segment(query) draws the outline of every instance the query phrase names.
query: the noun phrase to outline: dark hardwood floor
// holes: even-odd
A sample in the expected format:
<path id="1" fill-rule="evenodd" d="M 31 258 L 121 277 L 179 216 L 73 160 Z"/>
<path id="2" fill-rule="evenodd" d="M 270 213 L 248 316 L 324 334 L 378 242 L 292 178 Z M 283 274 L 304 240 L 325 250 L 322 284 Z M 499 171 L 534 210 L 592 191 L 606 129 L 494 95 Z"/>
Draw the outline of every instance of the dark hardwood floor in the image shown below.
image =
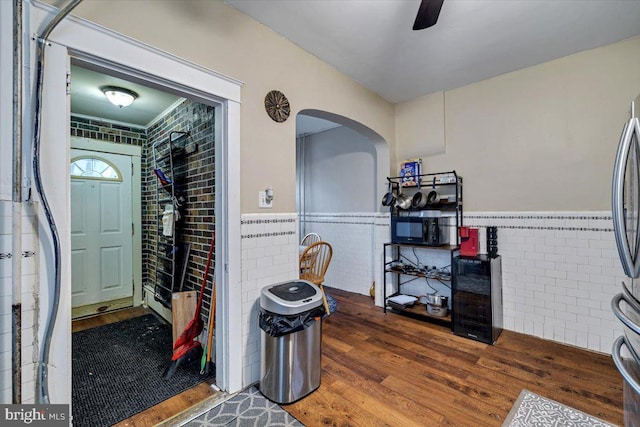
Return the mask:
<path id="1" fill-rule="evenodd" d="M 494 347 L 454 335 L 448 328 L 393 314 L 384 315 L 369 297 L 328 288 L 328 292 L 338 300 L 338 311 L 323 323 L 322 378 L 320 388 L 307 397 L 284 408 L 308 427 L 323 426 L 437 426 L 480 427 L 500 426 L 523 388 L 618 425 L 623 425 L 622 404 L 622 379 L 608 356 L 504 330 Z M 206 384 L 200 385 L 122 422 L 118 426 L 152 426 L 164 421 L 166 425 L 172 425 L 170 418 L 209 397 L 215 392 Z M 144 309 L 132 309 L 74 322 L 74 331 L 145 313 Z"/>
<path id="2" fill-rule="evenodd" d="M 501 426 L 521 390 L 525 389 L 575 408 L 614 424 L 622 425 L 622 379 L 609 356 L 588 351 L 504 330 L 494 347 L 454 335 L 447 328 L 389 313 L 384 315 L 381 308 L 374 306 L 371 298 L 333 289 L 327 290 L 339 303 L 338 311 L 323 323 L 322 378 L 320 388 L 309 396 L 284 408 L 308 427 L 321 426 Z"/>

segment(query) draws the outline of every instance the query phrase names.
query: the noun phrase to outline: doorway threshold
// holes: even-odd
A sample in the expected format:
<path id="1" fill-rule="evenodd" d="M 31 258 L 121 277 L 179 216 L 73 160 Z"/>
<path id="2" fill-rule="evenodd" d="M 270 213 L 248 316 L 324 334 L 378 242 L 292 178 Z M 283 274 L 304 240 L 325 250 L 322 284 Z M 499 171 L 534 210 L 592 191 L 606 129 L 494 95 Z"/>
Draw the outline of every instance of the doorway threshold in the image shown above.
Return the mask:
<path id="1" fill-rule="evenodd" d="M 220 390 L 212 381 L 206 381 L 140 413 L 133 416 L 114 425 L 114 427 L 172 427 L 182 425 L 209 410 L 221 404 L 233 396 Z"/>
<path id="2" fill-rule="evenodd" d="M 113 311 L 131 307 L 133 306 L 133 297 L 127 297 L 119 299 L 81 306 L 72 308 L 72 321 L 81 318 L 98 315 Z"/>

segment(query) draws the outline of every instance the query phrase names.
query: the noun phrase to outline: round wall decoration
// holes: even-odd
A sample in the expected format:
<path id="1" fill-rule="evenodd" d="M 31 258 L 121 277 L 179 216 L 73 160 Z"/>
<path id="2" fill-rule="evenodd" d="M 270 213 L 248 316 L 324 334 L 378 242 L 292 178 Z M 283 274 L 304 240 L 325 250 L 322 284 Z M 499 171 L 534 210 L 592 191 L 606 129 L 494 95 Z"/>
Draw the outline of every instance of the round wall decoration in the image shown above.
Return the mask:
<path id="1" fill-rule="evenodd" d="M 285 95 L 281 91 L 273 90 L 268 92 L 264 99 L 265 109 L 270 118 L 277 122 L 283 122 L 289 117 L 290 113 L 290 105 L 288 100 Z"/>

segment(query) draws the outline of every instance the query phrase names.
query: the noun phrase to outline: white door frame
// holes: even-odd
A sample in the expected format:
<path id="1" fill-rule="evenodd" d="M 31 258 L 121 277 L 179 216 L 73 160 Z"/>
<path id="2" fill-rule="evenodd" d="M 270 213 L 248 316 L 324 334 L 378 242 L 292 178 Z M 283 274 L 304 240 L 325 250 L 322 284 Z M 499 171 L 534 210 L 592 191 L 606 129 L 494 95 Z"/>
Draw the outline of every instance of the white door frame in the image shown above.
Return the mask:
<path id="1" fill-rule="evenodd" d="M 112 143 L 86 138 L 71 136 L 70 144 L 70 148 L 79 149 L 94 152 L 99 152 L 115 154 L 126 155 L 131 158 L 133 171 L 130 194 L 132 199 L 132 219 L 134 226 L 134 232 L 132 236 L 133 288 L 133 306 L 139 306 L 142 302 L 142 250 L 141 197 L 141 156 L 142 148 L 134 145 Z"/>
<path id="2" fill-rule="evenodd" d="M 231 393 L 241 390 L 243 375 L 241 313 L 240 176 L 240 106 L 241 82 L 79 18 L 70 16 L 61 21 L 48 41 L 66 48 L 66 63 L 71 56 L 88 64 L 94 64 L 117 73 L 135 77 L 145 82 L 210 105 L 216 105 L 216 163 L 215 180 L 218 185 L 216 195 L 222 202 L 216 204 L 216 278 L 218 285 L 218 320 L 216 324 L 216 364 L 218 369 L 217 384 L 220 388 Z M 50 386 L 52 403 L 71 403 L 70 369 L 71 351 L 71 331 L 62 329 L 66 322 L 57 322 L 51 347 L 56 352 L 66 352 L 67 364 L 49 369 Z M 51 185 L 59 189 L 49 200 L 52 210 L 66 212 L 57 221 L 68 225 L 70 220 L 69 190 L 66 182 L 56 182 L 68 174 L 68 164 L 61 162 L 55 165 L 48 165 L 49 176 L 42 176 Z M 30 34 L 36 32 L 58 12 L 57 8 L 33 0 L 25 4 L 26 15 L 30 20 L 26 32 Z M 48 120 L 43 120 L 42 135 L 47 133 L 47 122 L 69 120 L 65 99 L 60 99 L 60 108 L 50 108 Z M 70 267 L 63 262 L 61 295 L 70 294 Z M 63 259 L 70 257 L 70 236 L 65 236 L 61 244 Z M 61 304 L 58 317 L 68 322 L 71 316 L 70 307 Z M 27 74 L 36 69 L 32 55 L 25 65 Z M 70 144 L 68 140 L 59 142 L 55 149 L 69 151 Z M 41 285 L 45 290 L 51 283 L 52 277 L 41 277 Z M 51 55 L 60 55 L 56 49 L 48 58 L 47 63 L 59 64 Z M 51 82 L 44 81 L 45 92 Z M 43 162 L 47 158 L 43 145 Z"/>

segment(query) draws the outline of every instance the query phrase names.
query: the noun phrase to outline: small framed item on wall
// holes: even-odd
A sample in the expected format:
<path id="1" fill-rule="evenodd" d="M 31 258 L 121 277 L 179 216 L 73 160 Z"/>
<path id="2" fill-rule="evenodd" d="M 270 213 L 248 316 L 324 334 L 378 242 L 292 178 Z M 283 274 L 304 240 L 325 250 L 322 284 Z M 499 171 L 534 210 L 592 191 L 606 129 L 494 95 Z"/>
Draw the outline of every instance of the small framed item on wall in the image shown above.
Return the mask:
<path id="1" fill-rule="evenodd" d="M 418 158 L 403 161 L 401 164 L 400 174 L 401 178 L 401 183 L 402 187 L 409 187 L 420 186 L 421 181 L 420 174 L 421 174 L 422 160 Z"/>

